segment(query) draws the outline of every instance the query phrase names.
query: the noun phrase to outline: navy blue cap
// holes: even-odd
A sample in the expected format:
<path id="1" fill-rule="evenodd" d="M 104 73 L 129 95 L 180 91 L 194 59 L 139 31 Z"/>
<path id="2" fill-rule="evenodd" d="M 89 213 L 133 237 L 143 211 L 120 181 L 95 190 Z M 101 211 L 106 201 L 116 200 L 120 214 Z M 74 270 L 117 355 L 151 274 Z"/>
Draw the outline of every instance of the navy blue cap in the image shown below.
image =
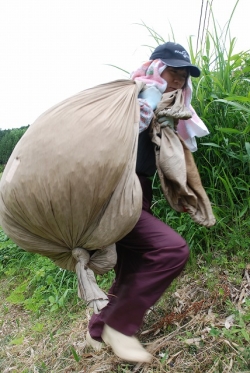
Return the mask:
<path id="1" fill-rule="evenodd" d="M 179 44 L 171 42 L 168 42 L 158 46 L 154 51 L 151 56 L 150 59 L 151 60 L 161 59 L 167 66 L 176 67 L 188 67 L 190 72 L 190 75 L 194 77 L 199 77 L 200 75 L 200 71 L 198 67 L 194 65 L 191 64 L 190 58 L 188 52 Z"/>

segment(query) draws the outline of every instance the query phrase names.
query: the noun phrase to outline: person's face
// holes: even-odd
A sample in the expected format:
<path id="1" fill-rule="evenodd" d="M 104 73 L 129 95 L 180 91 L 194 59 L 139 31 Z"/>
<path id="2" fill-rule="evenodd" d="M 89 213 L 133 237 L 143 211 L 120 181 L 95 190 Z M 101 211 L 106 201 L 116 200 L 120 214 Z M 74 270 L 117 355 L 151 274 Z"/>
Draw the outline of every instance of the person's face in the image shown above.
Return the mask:
<path id="1" fill-rule="evenodd" d="M 189 75 L 188 70 L 187 68 L 178 68 L 167 66 L 165 70 L 162 72 L 161 76 L 167 83 L 167 87 L 164 93 L 170 92 L 175 90 L 177 89 L 181 89 L 185 86 L 187 79 Z"/>

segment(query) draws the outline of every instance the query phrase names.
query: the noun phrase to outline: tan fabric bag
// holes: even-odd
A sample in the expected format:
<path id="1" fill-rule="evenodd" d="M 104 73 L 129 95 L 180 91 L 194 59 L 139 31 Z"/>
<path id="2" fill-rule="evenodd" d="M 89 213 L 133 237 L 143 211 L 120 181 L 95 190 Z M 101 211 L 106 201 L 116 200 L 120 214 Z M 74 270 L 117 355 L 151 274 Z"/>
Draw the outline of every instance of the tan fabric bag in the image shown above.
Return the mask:
<path id="1" fill-rule="evenodd" d="M 51 108 L 39 117 L 29 128 L 16 146 L 5 168 L 0 184 L 0 223 L 7 235 L 22 248 L 48 257 L 62 268 L 74 270 L 80 254 L 72 255 L 72 249 L 83 248 L 90 250 L 105 248 L 111 244 L 111 266 L 106 260 L 107 270 L 115 265 L 114 243 L 123 237 L 133 228 L 140 216 L 142 203 L 142 194 L 140 184 L 135 171 L 140 111 L 136 97 L 144 84 L 128 80 L 118 80 L 83 91 Z M 103 256 L 99 262 L 105 263 Z"/>
<path id="2" fill-rule="evenodd" d="M 164 94 L 162 99 L 155 112 L 156 116 L 151 125 L 151 136 L 152 142 L 156 144 L 155 152 L 156 156 L 156 163 L 162 189 L 165 197 L 172 208 L 179 212 L 187 211 L 196 223 L 209 227 L 214 225 L 216 221 L 207 195 L 202 185 L 198 170 L 194 161 L 192 154 L 176 131 L 178 120 L 188 118 L 192 115 L 184 105 L 182 90 L 176 90 L 176 91 Z M 169 118 L 169 125 L 164 126 L 158 122 L 163 118 Z"/>

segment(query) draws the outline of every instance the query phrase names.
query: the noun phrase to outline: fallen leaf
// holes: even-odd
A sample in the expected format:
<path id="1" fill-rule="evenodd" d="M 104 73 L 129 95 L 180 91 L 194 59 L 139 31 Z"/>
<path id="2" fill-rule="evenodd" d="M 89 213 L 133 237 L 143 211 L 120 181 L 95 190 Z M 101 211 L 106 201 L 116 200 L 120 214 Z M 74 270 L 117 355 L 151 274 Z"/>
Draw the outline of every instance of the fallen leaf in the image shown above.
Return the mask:
<path id="1" fill-rule="evenodd" d="M 192 338 L 190 339 L 186 339 L 184 342 L 188 344 L 189 345 L 190 345 L 194 344 L 198 346 L 200 341 L 202 341 L 202 338 Z"/>
<path id="2" fill-rule="evenodd" d="M 227 317 L 225 321 L 225 325 L 226 329 L 229 329 L 234 323 L 234 321 L 235 315 L 231 315 Z"/>

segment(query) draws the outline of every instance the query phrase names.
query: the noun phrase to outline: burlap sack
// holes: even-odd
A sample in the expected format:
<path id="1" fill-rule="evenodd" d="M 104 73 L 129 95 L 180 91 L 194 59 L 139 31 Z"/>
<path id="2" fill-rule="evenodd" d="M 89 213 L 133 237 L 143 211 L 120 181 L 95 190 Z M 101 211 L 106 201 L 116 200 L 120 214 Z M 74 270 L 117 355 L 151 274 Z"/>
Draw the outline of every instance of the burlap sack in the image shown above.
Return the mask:
<path id="1" fill-rule="evenodd" d="M 176 91 L 164 94 L 162 99 L 155 111 L 156 116 L 151 124 L 151 137 L 152 141 L 155 145 L 156 163 L 162 189 L 165 197 L 172 208 L 179 212 L 187 212 L 196 223 L 208 227 L 213 226 L 216 222 L 209 199 L 203 187 L 200 176 L 191 152 L 187 147 L 175 129 L 180 118 L 186 119 L 192 115 L 184 105 L 184 100 L 182 96 L 182 90 L 176 90 Z M 168 123 L 166 119 L 169 118 L 169 125 L 161 125 L 161 118 L 165 118 L 165 123 Z"/>
<path id="2" fill-rule="evenodd" d="M 139 108 L 136 98 L 143 84 L 128 80 L 120 80 L 97 86 L 81 92 L 51 108 L 39 117 L 30 127 L 18 143 L 13 152 L 4 171 L 0 184 L 0 223 L 7 235 L 16 243 L 25 250 L 47 256 L 63 268 L 75 270 L 76 260 L 71 254 L 74 248 L 83 248 L 91 250 L 107 247 L 125 236 L 135 225 L 141 212 L 142 196 L 140 184 L 135 172 L 136 153 L 138 136 Z"/>

